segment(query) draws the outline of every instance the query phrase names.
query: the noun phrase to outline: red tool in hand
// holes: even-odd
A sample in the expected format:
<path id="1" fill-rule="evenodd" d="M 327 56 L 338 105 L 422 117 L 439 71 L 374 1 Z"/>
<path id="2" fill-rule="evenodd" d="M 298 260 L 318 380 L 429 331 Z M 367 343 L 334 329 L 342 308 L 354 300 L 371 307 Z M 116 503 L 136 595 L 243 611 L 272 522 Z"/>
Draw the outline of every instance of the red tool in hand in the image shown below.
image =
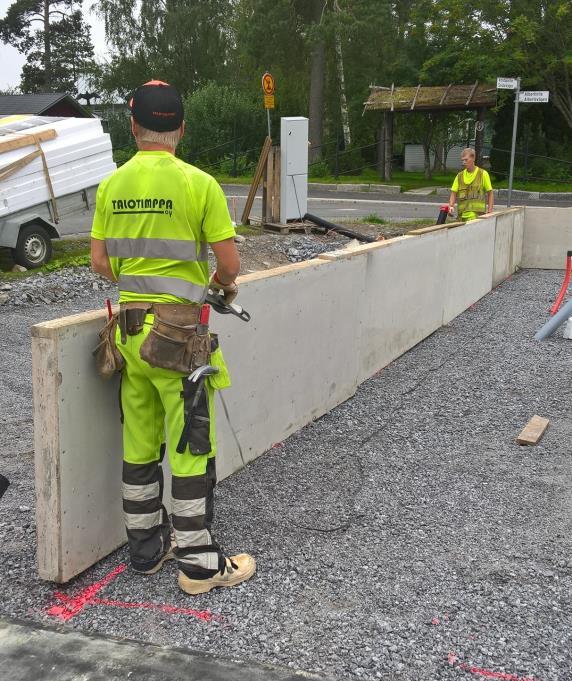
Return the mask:
<path id="1" fill-rule="evenodd" d="M 113 315 L 112 311 L 112 307 L 111 302 L 109 298 L 106 298 L 106 304 L 108 313 L 108 317 L 109 321 L 111 319 Z"/>

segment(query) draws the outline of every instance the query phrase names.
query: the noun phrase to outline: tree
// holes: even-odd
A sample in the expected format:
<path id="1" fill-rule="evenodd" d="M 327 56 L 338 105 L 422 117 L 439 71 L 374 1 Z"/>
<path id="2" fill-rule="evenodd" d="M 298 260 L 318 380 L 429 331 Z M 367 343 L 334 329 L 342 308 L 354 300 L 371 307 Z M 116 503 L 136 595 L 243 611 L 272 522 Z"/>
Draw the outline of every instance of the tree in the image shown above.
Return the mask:
<path id="1" fill-rule="evenodd" d="M 75 68 L 76 72 L 94 56 L 89 33 L 89 29 L 82 20 L 80 8 L 83 0 L 17 0 L 9 6 L 5 18 L 0 21 L 0 39 L 6 44 L 10 44 L 28 57 L 21 89 L 27 91 L 26 87 L 30 87 L 33 91 L 61 89 L 63 85 L 69 85 Z"/>
<path id="2" fill-rule="evenodd" d="M 93 67 L 93 47 L 91 39 L 89 26 L 84 22 L 81 10 L 77 9 L 71 14 L 64 17 L 50 27 L 51 59 L 49 88 L 54 91 L 77 92 L 77 85 L 79 77 L 90 73 Z M 34 50 L 28 53 L 26 64 L 22 67 L 21 88 L 23 92 L 39 92 L 46 89 L 46 74 L 44 66 L 44 55 L 41 50 Z M 38 40 L 44 39 L 40 32 Z"/>
<path id="3" fill-rule="evenodd" d="M 229 28 L 233 3 L 228 0 L 164 0 L 160 3 L 156 0 L 99 0 L 96 6 L 96 12 L 104 21 L 107 40 L 112 49 L 112 59 L 104 67 L 103 86 L 108 90 L 126 94 L 151 77 L 163 79 L 173 84 L 183 93 L 188 93 L 210 81 L 225 81 L 228 68 L 231 39 Z"/>

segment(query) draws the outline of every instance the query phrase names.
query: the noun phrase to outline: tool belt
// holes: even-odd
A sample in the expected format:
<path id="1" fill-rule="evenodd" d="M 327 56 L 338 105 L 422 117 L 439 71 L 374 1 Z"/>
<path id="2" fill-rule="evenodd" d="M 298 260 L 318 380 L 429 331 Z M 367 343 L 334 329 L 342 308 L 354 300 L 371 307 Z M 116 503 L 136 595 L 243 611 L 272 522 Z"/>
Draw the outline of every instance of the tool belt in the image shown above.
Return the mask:
<path id="1" fill-rule="evenodd" d="M 151 366 L 189 374 L 198 367 L 208 363 L 211 349 L 208 325 L 199 323 L 201 306 L 193 304 L 130 302 L 120 304 L 119 325 L 122 343 L 125 344 L 127 335 L 137 335 L 143 330 L 146 314 L 154 314 L 153 324 L 140 349 L 140 357 Z"/>

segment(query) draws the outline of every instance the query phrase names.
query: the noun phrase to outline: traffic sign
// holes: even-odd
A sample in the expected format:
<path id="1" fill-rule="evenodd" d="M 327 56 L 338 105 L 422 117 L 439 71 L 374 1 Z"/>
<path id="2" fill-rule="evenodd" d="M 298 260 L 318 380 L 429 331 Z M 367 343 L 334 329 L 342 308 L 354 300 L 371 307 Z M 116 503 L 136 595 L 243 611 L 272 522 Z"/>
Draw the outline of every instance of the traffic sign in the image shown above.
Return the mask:
<path id="1" fill-rule="evenodd" d="M 262 77 L 262 88 L 265 95 L 273 95 L 275 92 L 275 82 L 273 76 L 269 72 L 265 72 Z"/>
<path id="2" fill-rule="evenodd" d="M 513 78 L 509 78 L 499 77 L 497 80 L 497 89 L 511 89 L 513 90 L 517 88 L 517 79 Z"/>
<path id="3" fill-rule="evenodd" d="M 274 109 L 275 107 L 275 99 L 274 95 L 269 95 L 265 94 L 264 97 L 264 105 L 266 109 Z"/>
<path id="4" fill-rule="evenodd" d="M 545 103 L 549 101 L 549 91 L 521 91 L 519 94 L 519 101 L 523 103 Z"/>

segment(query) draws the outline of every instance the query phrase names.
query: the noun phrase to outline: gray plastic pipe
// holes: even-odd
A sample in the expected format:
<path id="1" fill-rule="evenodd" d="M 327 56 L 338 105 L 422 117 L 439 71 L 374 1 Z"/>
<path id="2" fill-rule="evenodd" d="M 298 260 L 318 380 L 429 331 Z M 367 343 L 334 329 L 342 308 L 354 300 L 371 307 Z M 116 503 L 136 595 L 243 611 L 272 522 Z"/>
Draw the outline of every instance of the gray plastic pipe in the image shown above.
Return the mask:
<path id="1" fill-rule="evenodd" d="M 566 303 L 566 305 L 538 330 L 534 337 L 535 340 L 544 340 L 553 334 L 561 324 L 565 322 L 568 317 L 572 316 L 572 299 Z"/>

